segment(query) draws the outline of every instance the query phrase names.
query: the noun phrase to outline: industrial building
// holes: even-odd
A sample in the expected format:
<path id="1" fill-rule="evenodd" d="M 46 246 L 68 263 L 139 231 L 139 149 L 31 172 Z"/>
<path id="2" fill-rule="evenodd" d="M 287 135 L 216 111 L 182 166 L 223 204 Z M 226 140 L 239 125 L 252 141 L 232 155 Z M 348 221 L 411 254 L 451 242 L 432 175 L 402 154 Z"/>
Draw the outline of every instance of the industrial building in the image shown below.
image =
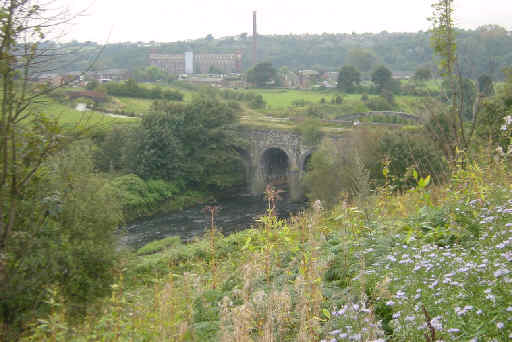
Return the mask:
<path id="1" fill-rule="evenodd" d="M 180 74 L 192 74 L 194 73 L 207 74 L 213 69 L 224 74 L 237 73 L 241 71 L 241 53 L 223 54 L 195 54 L 192 52 L 187 52 L 184 54 L 151 54 L 149 57 L 151 66 L 155 66 L 171 74 L 179 75 Z"/>

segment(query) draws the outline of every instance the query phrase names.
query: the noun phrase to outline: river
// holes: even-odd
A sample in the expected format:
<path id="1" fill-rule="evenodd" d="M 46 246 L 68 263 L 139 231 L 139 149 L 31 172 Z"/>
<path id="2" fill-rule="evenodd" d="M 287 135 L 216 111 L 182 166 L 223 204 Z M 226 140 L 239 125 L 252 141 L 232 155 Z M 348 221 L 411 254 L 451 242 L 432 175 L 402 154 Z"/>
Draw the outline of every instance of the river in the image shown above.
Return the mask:
<path id="1" fill-rule="evenodd" d="M 122 227 L 121 244 L 127 246 L 134 248 L 138 248 L 152 241 L 171 236 L 180 236 L 183 241 L 189 241 L 194 237 L 203 234 L 209 225 L 210 216 L 203 211 L 204 205 L 200 205 L 177 212 L 169 214 L 163 214 L 139 220 Z M 233 198 L 219 201 L 216 205 L 220 207 L 215 217 L 216 227 L 225 235 L 248 228 L 255 223 L 255 220 L 266 212 L 267 204 L 261 196 L 243 196 L 241 195 Z M 284 218 L 289 217 L 290 213 L 297 213 L 306 207 L 306 202 L 291 202 L 285 197 L 277 205 L 277 210 L 279 217 Z"/>

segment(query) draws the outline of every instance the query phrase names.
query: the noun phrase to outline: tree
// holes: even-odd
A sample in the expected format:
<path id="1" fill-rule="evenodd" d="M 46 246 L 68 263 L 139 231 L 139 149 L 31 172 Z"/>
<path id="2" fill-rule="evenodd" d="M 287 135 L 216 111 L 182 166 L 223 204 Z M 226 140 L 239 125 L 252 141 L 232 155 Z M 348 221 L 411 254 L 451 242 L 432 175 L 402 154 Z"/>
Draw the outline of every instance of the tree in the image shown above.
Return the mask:
<path id="1" fill-rule="evenodd" d="M 359 70 L 363 72 L 369 72 L 372 68 L 376 61 L 375 55 L 370 51 L 361 48 L 357 48 L 350 51 L 349 56 L 349 64 L 355 66 Z"/>
<path id="2" fill-rule="evenodd" d="M 431 43 L 435 53 L 440 57 L 439 68 L 444 79 L 449 85 L 448 87 L 451 91 L 451 104 L 445 117 L 452 131 L 449 136 L 453 136 L 455 141 L 451 144 L 450 155 L 445 156 L 450 160 L 454 161 L 457 157 L 458 152 L 462 152 L 467 150 L 475 131 L 478 120 L 478 113 L 481 95 L 476 96 L 472 108 L 471 115 L 467 115 L 472 119 L 471 129 L 468 135 L 466 135 L 464 124 L 465 100 L 464 90 L 465 86 L 461 71 L 457 66 L 455 34 L 453 0 L 440 0 L 432 5 L 433 11 L 433 16 L 429 19 L 433 25 L 431 39 Z"/>
<path id="3" fill-rule="evenodd" d="M 264 62 L 256 65 L 247 72 L 247 81 L 253 84 L 258 87 L 263 87 L 268 86 L 277 82 L 277 71 L 272 67 L 272 63 L 268 62 Z"/>
<path id="4" fill-rule="evenodd" d="M 422 68 L 418 68 L 415 72 L 414 76 L 414 80 L 422 82 L 425 81 L 430 80 L 432 77 L 432 73 L 429 67 L 422 67 Z"/>
<path id="5" fill-rule="evenodd" d="M 95 273 L 101 278 L 105 270 L 110 274 L 109 263 L 101 257 L 102 249 L 113 250 L 111 235 L 119 220 L 110 216 L 117 212 L 103 201 L 114 198 L 89 173 L 90 169 L 76 168 L 75 171 L 83 169 L 83 173 L 65 172 L 69 166 L 54 159 L 60 153 L 74 140 L 84 134 L 82 130 L 61 127 L 57 119 L 44 115 L 36 105 L 55 88 L 31 82 L 33 77 L 53 67 L 47 63 L 59 63 L 59 53 L 45 42 L 47 32 L 56 29 L 57 25 L 72 19 L 64 13 L 56 13 L 55 8 L 45 9 L 51 2 L 31 0 L 3 0 L 0 9 L 0 125 L 0 340 L 16 340 L 21 326 L 32 320 L 33 311 L 45 306 L 46 291 L 49 287 L 57 286 L 66 300 L 80 307 L 96 294 L 108 292 L 110 283 L 101 281 L 94 283 Z M 85 162 L 86 155 L 75 150 L 75 156 L 82 159 L 76 162 Z M 94 213 L 93 206 L 100 210 Z M 70 178 L 60 177 L 64 173 Z M 100 292 L 95 286 L 103 287 Z"/>
<path id="6" fill-rule="evenodd" d="M 141 125 L 140 139 L 136 155 L 137 163 L 136 174 L 145 179 L 161 179 L 186 185 L 193 188 L 200 188 L 204 190 L 217 190 L 227 188 L 242 181 L 244 172 L 240 172 L 239 158 L 234 146 L 236 141 L 233 131 L 227 128 L 236 123 L 236 116 L 231 107 L 210 97 L 195 98 L 192 103 L 185 105 L 161 101 L 153 104 L 150 114 L 143 117 Z"/>
<path id="7" fill-rule="evenodd" d="M 392 79 L 392 74 L 390 70 L 384 66 L 379 66 L 372 74 L 372 82 L 374 82 L 377 87 L 380 93 L 381 91 L 387 87 L 391 83 Z"/>
<path id="8" fill-rule="evenodd" d="M 338 75 L 337 86 L 341 90 L 350 93 L 355 91 L 356 87 L 359 85 L 361 78 L 360 72 L 353 66 L 346 65 L 348 66 L 343 66 Z"/>
<path id="9" fill-rule="evenodd" d="M 480 93 L 484 96 L 490 96 L 494 95 L 495 91 L 494 90 L 493 82 L 492 78 L 488 75 L 486 74 L 482 74 L 478 79 L 478 88 Z"/>

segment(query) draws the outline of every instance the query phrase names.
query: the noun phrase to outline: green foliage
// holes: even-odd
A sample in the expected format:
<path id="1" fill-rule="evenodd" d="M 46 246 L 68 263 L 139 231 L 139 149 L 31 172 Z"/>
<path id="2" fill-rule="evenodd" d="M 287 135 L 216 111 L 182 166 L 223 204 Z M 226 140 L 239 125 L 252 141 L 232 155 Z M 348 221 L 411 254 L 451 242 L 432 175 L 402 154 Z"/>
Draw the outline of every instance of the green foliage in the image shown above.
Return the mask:
<path id="1" fill-rule="evenodd" d="M 491 96 L 495 94 L 495 92 L 492 78 L 488 75 L 486 74 L 482 74 L 478 79 L 478 87 L 479 93 L 485 96 Z"/>
<path id="2" fill-rule="evenodd" d="M 376 57 L 372 51 L 364 49 L 357 48 L 351 50 L 348 57 L 349 64 L 355 66 L 359 70 L 363 72 L 369 72 L 372 68 L 376 61 Z"/>
<path id="3" fill-rule="evenodd" d="M 296 132 L 300 134 L 305 144 L 312 146 L 316 145 L 320 143 L 323 136 L 323 132 L 321 130 L 321 123 L 316 120 L 311 119 L 305 120 L 299 124 L 295 127 Z"/>
<path id="4" fill-rule="evenodd" d="M 171 248 L 177 247 L 181 245 L 181 240 L 179 236 L 173 236 L 166 238 L 151 242 L 145 245 L 137 250 L 137 255 L 146 255 L 153 254 L 161 252 L 166 249 Z"/>
<path id="5" fill-rule="evenodd" d="M 391 71 L 387 68 L 385 66 L 381 65 L 374 70 L 371 77 L 372 82 L 377 86 L 377 91 L 381 92 L 385 89 L 389 88 L 392 82 L 392 75 Z"/>
<path id="6" fill-rule="evenodd" d="M 265 108 L 266 104 L 264 100 L 263 99 L 262 95 L 258 94 L 249 102 L 249 106 L 253 109 L 261 109 Z"/>
<path id="7" fill-rule="evenodd" d="M 182 185 L 176 183 L 172 183 L 161 180 L 151 180 L 146 181 L 133 174 L 128 174 L 113 179 L 110 184 L 112 188 L 117 190 L 121 207 L 127 220 L 131 220 L 138 217 L 147 216 L 154 213 L 159 210 L 163 202 L 172 199 L 183 191 Z"/>
<path id="8" fill-rule="evenodd" d="M 153 86 L 152 88 L 148 88 L 143 86 L 139 86 L 133 78 L 127 81 L 122 83 L 109 82 L 104 85 L 109 95 L 115 96 L 130 97 L 150 99 L 160 100 L 160 99 L 172 101 L 182 101 L 184 96 L 182 93 L 177 90 L 169 89 L 163 89 L 158 86 Z"/>
<path id="9" fill-rule="evenodd" d="M 455 25 L 453 19 L 453 0 L 440 0 L 432 5 L 433 11 L 433 16 L 429 19 L 433 25 L 431 40 L 432 47 L 434 50 L 441 58 L 439 66 L 442 75 L 450 77 L 454 70 L 454 66 L 456 59 Z"/>
<path id="10" fill-rule="evenodd" d="M 257 87 L 263 88 L 268 86 L 273 85 L 278 82 L 277 71 L 272 67 L 272 63 L 268 62 L 264 62 L 256 65 L 247 72 L 247 81 L 253 84 Z"/>
<path id="11" fill-rule="evenodd" d="M 180 182 L 192 187 L 215 191 L 221 189 L 225 189 L 243 182 L 243 173 L 240 158 L 235 149 L 236 137 L 233 130 L 228 129 L 235 123 L 235 115 L 231 107 L 212 98 L 196 98 L 191 104 L 186 105 L 158 102 L 153 105 L 152 113 L 143 118 L 135 157 L 137 162 L 135 172 L 144 179 L 161 179 L 171 182 Z"/>
<path id="12" fill-rule="evenodd" d="M 476 96 L 476 88 L 474 83 L 471 79 L 463 78 L 457 80 L 457 84 L 448 79 L 443 80 L 441 87 L 444 91 L 446 95 L 446 101 L 450 100 L 453 96 L 457 96 L 460 99 L 458 100 L 463 102 L 462 111 L 463 118 L 466 120 L 471 120 L 473 117 L 473 106 Z"/>
<path id="13" fill-rule="evenodd" d="M 69 306 L 68 315 L 73 316 L 84 311 L 88 304 L 94 303 L 98 297 L 110 294 L 110 287 L 113 277 L 112 270 L 116 261 L 114 232 L 121 220 L 121 214 L 115 191 L 106 184 L 104 180 L 93 172 L 89 146 L 85 144 L 77 144 L 48 161 L 25 197 L 20 203 L 19 212 L 20 219 L 6 251 L 7 261 L 4 265 L 8 275 L 0 286 L 0 311 L 2 322 L 14 328 L 30 320 L 33 316 L 47 311 L 49 307 L 45 300 L 47 296 L 47 289 L 54 286 L 58 288 L 63 301 Z"/>
<path id="14" fill-rule="evenodd" d="M 414 76 L 414 80 L 422 82 L 430 80 L 432 77 L 432 73 L 429 67 L 423 67 L 416 70 Z"/>
<path id="15" fill-rule="evenodd" d="M 149 66 L 144 68 L 142 67 L 135 69 L 131 74 L 134 80 L 141 82 L 153 82 L 170 79 L 168 73 L 154 66 Z"/>
<path id="16" fill-rule="evenodd" d="M 353 66 L 347 65 L 342 67 L 338 74 L 337 87 L 341 90 L 350 93 L 354 92 L 359 84 L 361 79 L 360 72 Z"/>
<path id="17" fill-rule="evenodd" d="M 421 134 L 412 132 L 401 132 L 396 133 L 390 132 L 383 135 L 376 146 L 376 154 L 381 157 L 385 156 L 389 162 L 389 176 L 394 180 L 393 184 L 402 189 L 406 189 L 414 185 L 415 180 L 410 178 L 408 171 L 410 167 L 414 167 L 421 177 L 432 176 L 435 182 L 441 182 L 445 179 L 447 172 L 447 164 L 439 150 L 432 146 L 428 138 Z M 379 162 L 369 164 L 370 176 L 373 179 L 379 184 L 384 184 L 387 180 L 382 175 L 382 167 Z"/>
<path id="18" fill-rule="evenodd" d="M 94 90 L 100 85 L 98 81 L 95 79 L 88 81 L 86 87 L 87 90 Z"/>
<path id="19" fill-rule="evenodd" d="M 385 98 L 382 96 L 376 96 L 378 97 L 373 97 L 369 98 L 366 102 L 366 105 L 370 110 L 375 111 L 389 111 L 393 109 L 393 105 Z"/>

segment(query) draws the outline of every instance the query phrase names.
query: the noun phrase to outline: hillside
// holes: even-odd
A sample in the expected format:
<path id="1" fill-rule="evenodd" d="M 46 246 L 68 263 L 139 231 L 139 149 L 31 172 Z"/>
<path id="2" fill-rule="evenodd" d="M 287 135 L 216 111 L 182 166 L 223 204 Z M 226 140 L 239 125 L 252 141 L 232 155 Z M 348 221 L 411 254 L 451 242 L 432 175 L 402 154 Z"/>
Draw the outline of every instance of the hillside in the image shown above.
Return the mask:
<path id="1" fill-rule="evenodd" d="M 370 70 L 374 65 L 383 64 L 396 73 L 413 73 L 420 66 L 431 66 L 433 55 L 430 45 L 430 32 L 404 33 L 394 33 L 382 32 L 376 34 L 370 33 L 303 35 L 260 35 L 258 43 L 258 60 L 272 62 L 275 67 L 286 66 L 291 69 L 311 68 L 334 71 L 346 64 L 357 64 L 362 71 Z M 166 43 L 149 42 L 106 44 L 95 67 L 99 69 L 121 68 L 130 70 L 147 66 L 149 53 L 183 53 L 188 50 L 198 53 L 221 53 L 241 51 L 243 55 L 242 66 L 245 71 L 251 66 L 252 39 L 245 34 L 238 36 L 216 39 L 203 39 Z M 501 72 L 502 67 L 512 64 L 512 34 L 499 26 L 488 25 L 475 30 L 457 30 L 457 50 L 463 73 L 474 79 L 486 72 L 497 79 L 502 77 Z M 102 46 L 92 42 L 82 43 L 74 42 L 62 46 L 75 52 L 73 60 L 63 64 L 62 71 L 83 70 Z"/>

